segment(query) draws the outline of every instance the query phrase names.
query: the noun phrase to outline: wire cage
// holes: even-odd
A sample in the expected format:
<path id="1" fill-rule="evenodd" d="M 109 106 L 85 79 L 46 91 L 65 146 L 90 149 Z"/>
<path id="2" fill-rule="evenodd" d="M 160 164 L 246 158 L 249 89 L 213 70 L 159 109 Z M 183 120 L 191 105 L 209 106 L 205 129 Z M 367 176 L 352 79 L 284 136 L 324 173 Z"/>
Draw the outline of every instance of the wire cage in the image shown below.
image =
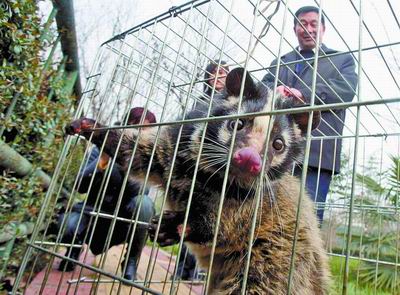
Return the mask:
<path id="1" fill-rule="evenodd" d="M 398 58 L 400 51 L 400 26 L 397 13 L 400 9 L 395 1 L 375 4 L 367 0 L 314 1 L 198 0 L 181 5 L 120 34 L 103 43 L 98 52 L 75 116 L 93 118 L 111 130 L 118 129 L 128 130 L 142 128 L 140 124 L 127 127 L 125 114 L 133 107 L 141 107 L 154 113 L 157 118 L 154 129 L 182 124 L 181 118 L 200 103 L 210 104 L 218 94 L 214 84 L 210 95 L 204 99 L 206 65 L 214 62 L 217 66 L 244 67 L 257 83 L 269 72 L 274 76 L 281 67 L 291 67 L 281 60 L 286 52 L 298 49 L 293 29 L 293 20 L 296 9 L 305 5 L 313 5 L 324 11 L 326 32 L 324 42 L 341 52 L 313 56 L 306 60 L 307 65 L 342 54 L 350 55 L 355 62 L 358 87 L 353 88 L 352 101 L 339 100 L 333 104 L 314 104 L 317 94 L 315 88 L 320 78 L 315 71 L 312 85 L 307 85 L 312 98 L 307 111 L 331 112 L 343 108 L 347 115 L 343 131 L 333 135 L 308 135 L 304 161 L 308 164 L 310 143 L 314 141 L 333 140 L 333 149 L 338 148 L 338 139 L 342 141 L 341 172 L 331 171 L 332 180 L 326 202 L 314 201 L 315 209 L 324 209 L 324 218 L 320 229 L 325 249 L 329 256 L 332 275 L 332 294 L 400 294 L 400 226 L 399 222 L 400 86 L 400 68 Z M 87 215 L 94 226 L 86 232 L 86 246 L 77 242 L 78 230 L 74 233 L 72 242 L 65 243 L 62 239 L 66 226 L 59 218 L 61 202 L 65 214 L 71 213 L 74 203 L 86 201 L 85 195 L 74 190 L 80 183 L 79 171 L 87 165 L 93 144 L 77 136 L 68 136 L 60 156 L 58 164 L 18 275 L 14 292 L 42 294 L 84 294 L 88 293 L 131 294 L 206 294 L 210 269 L 199 270 L 200 277 L 189 282 L 179 279 L 177 275 L 176 258 L 182 251 L 182 239 L 176 246 L 163 248 L 149 240 L 139 260 L 138 276 L 135 281 L 124 279 L 120 265 L 138 228 L 147 226 L 146 222 L 137 221 L 136 213 L 129 218 L 117 215 L 130 177 L 126 174 L 113 212 L 104 212 L 96 205 L 88 212 L 81 211 L 78 223 Z M 110 220 L 103 251 L 94 260 L 87 249 L 94 241 L 92 228 L 103 219 Z M 158 213 L 165 209 L 166 195 L 162 188 L 150 186 L 150 174 L 143 177 L 141 195 L 146 187 Z M 110 237 L 120 226 L 120 222 L 128 224 L 132 234 L 126 236 L 117 250 L 107 250 L 112 244 Z M 55 283 L 50 284 L 50 278 L 61 259 L 74 261 L 78 266 L 71 272 L 60 270 Z M 35 266 L 42 259 L 40 254 L 46 254 L 50 261 L 39 279 L 35 272 Z M 67 255 L 65 247 L 85 248 L 78 261 Z M 198 120 L 185 119 L 185 124 L 196 124 L 216 119 L 208 117 Z M 61 223 L 60 231 L 50 234 L 53 223 Z M 104 190 L 100 190 L 95 204 L 104 202 Z M 111 185 L 109 176 L 104 178 L 101 185 L 105 187 Z M 68 187 L 70 192 L 66 197 L 62 187 Z M 281 84 L 277 77 L 272 88 Z M 108 169 L 117 163 L 112 158 Z M 285 292 L 296 294 L 289 286 Z M 270 65 L 273 59 L 278 59 L 277 65 Z M 301 187 L 306 182 L 302 174 Z M 114 125 L 117 120 L 123 124 Z M 381 25 L 375 26 L 378 19 Z"/>

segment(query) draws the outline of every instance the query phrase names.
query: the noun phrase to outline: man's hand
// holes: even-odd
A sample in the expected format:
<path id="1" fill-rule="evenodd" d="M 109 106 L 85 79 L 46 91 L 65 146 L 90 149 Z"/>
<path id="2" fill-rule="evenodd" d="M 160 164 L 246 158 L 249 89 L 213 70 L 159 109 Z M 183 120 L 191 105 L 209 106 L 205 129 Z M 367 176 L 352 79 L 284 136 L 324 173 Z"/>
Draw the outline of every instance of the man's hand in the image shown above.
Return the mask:
<path id="1" fill-rule="evenodd" d="M 294 88 L 290 88 L 286 86 L 282 85 L 281 85 L 276 88 L 276 92 L 284 96 L 285 97 L 293 97 L 299 100 L 300 101 L 304 102 L 304 99 L 302 94 L 298 89 Z"/>
<path id="2" fill-rule="evenodd" d="M 183 234 L 182 227 L 185 215 L 185 211 L 173 211 L 165 210 L 163 213 L 159 231 L 157 238 L 157 242 L 161 247 L 172 245 L 178 243 L 182 234 Z M 154 241 L 158 225 L 161 215 L 156 215 L 151 219 L 149 227 L 149 232 L 150 240 Z M 187 225 L 185 233 L 187 235 L 190 231 L 190 227 L 191 226 Z"/>
<path id="3" fill-rule="evenodd" d="M 297 99 L 302 102 L 304 102 L 304 100 L 303 96 L 301 92 L 295 88 L 289 88 L 290 95 L 288 96 L 291 96 Z"/>
<path id="4" fill-rule="evenodd" d="M 100 157 L 99 164 L 98 162 L 98 167 L 100 170 L 104 170 L 106 169 L 109 162 L 110 158 L 107 154 L 103 152 Z"/>
<path id="5" fill-rule="evenodd" d="M 73 121 L 66 126 L 65 129 L 66 134 L 70 135 L 81 134 L 87 138 L 89 138 L 91 133 L 92 133 L 91 129 L 96 125 L 96 121 L 94 119 L 86 118 L 83 118 Z M 99 124 L 97 124 L 97 127 L 103 127 Z"/>
<path id="6" fill-rule="evenodd" d="M 283 85 L 281 85 L 276 88 L 276 92 L 284 96 L 285 97 L 289 96 L 289 92 L 287 87 Z"/>

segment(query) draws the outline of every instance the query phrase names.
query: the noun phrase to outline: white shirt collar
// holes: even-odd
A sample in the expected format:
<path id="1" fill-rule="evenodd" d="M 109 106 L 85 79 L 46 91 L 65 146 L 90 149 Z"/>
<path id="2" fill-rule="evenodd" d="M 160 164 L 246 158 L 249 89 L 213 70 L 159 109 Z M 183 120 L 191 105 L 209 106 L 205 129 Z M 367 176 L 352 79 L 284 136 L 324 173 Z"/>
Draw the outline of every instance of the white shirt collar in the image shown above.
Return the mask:
<path id="1" fill-rule="evenodd" d="M 304 49 L 299 46 L 297 48 L 298 53 L 299 52 Z M 312 49 L 311 50 L 315 55 L 315 48 L 314 48 Z"/>

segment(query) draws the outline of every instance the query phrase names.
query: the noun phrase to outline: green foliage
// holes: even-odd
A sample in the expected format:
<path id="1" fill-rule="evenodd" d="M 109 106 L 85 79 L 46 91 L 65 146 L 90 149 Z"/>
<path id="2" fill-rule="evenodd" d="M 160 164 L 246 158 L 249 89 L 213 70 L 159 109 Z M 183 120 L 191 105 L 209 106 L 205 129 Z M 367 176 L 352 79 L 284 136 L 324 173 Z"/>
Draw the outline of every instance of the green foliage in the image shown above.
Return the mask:
<path id="1" fill-rule="evenodd" d="M 388 173 L 389 185 L 390 187 L 388 197 L 391 204 L 395 206 L 399 206 L 400 196 L 400 157 L 392 156 L 391 155 L 392 164 L 390 169 Z"/>
<path id="2" fill-rule="evenodd" d="M 394 206 L 398 205 L 400 190 L 400 157 L 392 156 L 390 157 L 391 161 L 391 166 L 388 170 L 381 172 L 378 171 L 377 165 L 372 159 L 366 170 L 369 173 L 365 175 L 357 174 L 356 178 L 358 183 L 362 185 L 365 189 L 368 196 L 381 197 L 391 205 Z"/>
<path id="3" fill-rule="evenodd" d="M 363 263 L 356 259 L 349 259 L 349 277 L 347 289 L 347 294 L 350 295 L 362 294 L 365 295 L 386 295 L 393 294 L 389 291 L 383 291 L 387 288 L 377 288 L 375 293 L 374 286 L 370 284 L 370 280 L 366 280 L 362 277 L 364 273 L 362 268 Z M 332 287 L 331 294 L 341 294 L 343 286 L 343 277 L 345 262 L 345 258 L 341 257 L 330 257 L 330 267 L 332 275 L 333 284 Z"/>
<path id="4" fill-rule="evenodd" d="M 16 69 L 18 73 L 33 80 L 32 71 L 23 73 L 24 70 L 32 66 L 37 67 L 39 64 L 39 60 L 35 58 L 41 45 L 38 38 L 40 35 L 40 21 L 36 12 L 37 9 L 35 1 L 24 0 L 14 1 L 1 1 L 0 19 L 1 25 L 0 30 L 1 38 L 0 40 L 2 65 L 12 71 Z M 22 83 L 22 77 L 18 75 L 4 76 L 5 78 L 14 78 L 6 81 L 10 86 L 15 83 Z"/>
<path id="5" fill-rule="evenodd" d="M 399 279 L 395 280 L 394 277 L 395 275 L 400 276 L 400 267 L 396 267 L 392 265 L 382 264 L 368 263 L 364 263 L 360 269 L 360 278 L 362 282 L 364 282 L 374 288 L 376 287 L 379 290 L 388 290 L 386 291 L 395 290 L 400 290 L 400 284 Z"/>
<path id="6" fill-rule="evenodd" d="M 63 141 L 62 126 L 70 119 L 74 100 L 65 90 L 65 85 L 70 82 L 65 79 L 66 75 L 63 70 L 63 64 L 48 57 L 48 49 L 55 47 L 56 33 L 43 27 L 37 12 L 37 0 L 14 0 L 8 1 L 0 0 L 0 64 L 0 127 L 5 127 L 2 139 L 8 143 L 11 147 L 32 163 L 34 169 L 39 168 L 50 175 L 54 170 Z M 35 222 L 41 204 L 45 195 L 45 191 L 38 178 L 30 176 L 22 178 L 7 170 L 0 170 L 0 229 L 9 223 Z M 22 255 L 12 255 L 10 264 L 17 265 Z M 12 253 L 22 253 L 24 246 L 18 243 L 17 247 Z M 47 38 L 39 38 L 45 34 Z"/>
<path id="7" fill-rule="evenodd" d="M 21 222 L 30 220 L 34 215 L 35 217 L 39 210 L 42 198 L 32 197 L 35 196 L 39 196 L 43 195 L 43 189 L 38 179 L 34 177 L 29 177 L 21 179 L 15 177 L 11 177 L 9 174 L 5 174 L 5 176 L 1 176 L 0 196 L 1 224 L 2 228 L 6 224 L 15 221 Z"/>
<path id="8" fill-rule="evenodd" d="M 356 174 L 356 181 L 357 186 L 354 198 L 354 205 L 360 209 L 354 210 L 350 248 L 350 255 L 362 258 L 353 272 L 351 265 L 349 282 L 358 288 L 360 286 L 366 289 L 358 294 L 376 294 L 388 294 L 392 292 L 400 295 L 400 272 L 398 247 L 399 243 L 399 216 L 395 209 L 399 207 L 400 177 L 400 157 L 390 156 L 391 164 L 389 168 L 382 171 L 381 164 L 376 162 L 373 158 L 368 161 L 367 166 L 363 168 L 364 174 Z M 347 236 L 347 226 L 336 228 L 336 252 L 340 254 L 345 247 Z M 338 179 L 340 188 L 335 192 L 338 196 L 342 196 L 343 200 L 348 201 L 348 194 L 350 190 L 348 176 L 351 171 Z M 339 273 L 338 269 L 333 268 L 335 275 Z M 340 270 L 341 275 L 343 278 L 343 270 Z"/>
<path id="9" fill-rule="evenodd" d="M 342 292 L 338 292 L 341 290 L 343 281 L 343 276 L 345 264 L 345 261 L 343 257 L 330 257 L 329 263 L 333 281 L 334 282 L 333 287 L 337 292 L 333 293 L 335 294 L 339 294 Z M 350 259 L 349 262 L 349 270 L 350 268 L 349 277 L 349 281 L 352 282 L 356 282 L 357 278 L 357 271 L 359 263 L 359 261 L 358 260 Z"/>

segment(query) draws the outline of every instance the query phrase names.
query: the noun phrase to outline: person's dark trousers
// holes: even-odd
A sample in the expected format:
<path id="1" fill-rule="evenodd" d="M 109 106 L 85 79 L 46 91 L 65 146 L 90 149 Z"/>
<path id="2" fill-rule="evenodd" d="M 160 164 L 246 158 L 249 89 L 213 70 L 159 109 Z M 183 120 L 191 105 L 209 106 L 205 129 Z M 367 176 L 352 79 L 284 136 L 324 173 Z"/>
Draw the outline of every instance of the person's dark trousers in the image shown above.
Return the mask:
<path id="1" fill-rule="evenodd" d="M 191 254 L 185 245 L 182 245 L 182 249 L 178 260 L 177 274 L 177 278 L 179 278 L 185 280 L 191 280 L 195 278 L 196 262 L 194 255 Z"/>
<path id="2" fill-rule="evenodd" d="M 324 169 L 320 169 L 313 167 L 308 167 L 306 181 L 306 188 L 309 195 L 312 200 L 318 204 L 317 209 L 317 217 L 320 225 L 322 225 L 324 213 L 324 204 L 325 204 L 332 176 L 332 172 Z M 294 175 L 298 176 L 301 180 L 302 168 L 296 167 L 294 171 Z"/>
<path id="3" fill-rule="evenodd" d="M 148 229 L 148 225 L 142 225 L 138 224 L 135 231 L 134 235 L 130 244 L 130 248 L 129 255 L 126 255 L 125 259 L 127 259 L 127 261 L 124 260 L 121 265 L 124 273 L 124 278 L 130 280 L 135 280 L 136 278 L 137 267 L 142 250 L 144 247 L 147 239 Z M 134 212 L 132 217 L 136 217 L 136 208 L 138 208 L 140 200 L 142 202 L 140 208 L 138 220 L 144 222 L 149 222 L 153 216 L 155 212 L 153 201 L 146 195 L 144 195 L 143 198 L 137 197 L 130 202 L 127 207 L 128 211 Z M 131 225 L 131 232 L 132 232 L 134 225 Z M 128 236 L 128 241 L 129 243 L 130 236 Z"/>
<path id="4" fill-rule="evenodd" d="M 58 221 L 60 230 L 61 225 L 64 219 L 64 232 L 61 241 L 63 243 L 70 243 L 74 242 L 74 245 L 83 245 L 83 241 L 88 225 L 89 219 L 84 213 L 80 218 L 83 208 L 82 203 L 76 203 L 72 208 L 71 212 L 67 213 L 62 213 L 59 217 Z M 67 247 L 67 250 L 65 256 L 72 259 L 77 260 L 79 259 L 79 256 L 82 250 L 82 247 Z M 73 262 L 63 259 L 59 266 L 59 271 L 72 271 L 76 265 Z"/>
<path id="5" fill-rule="evenodd" d="M 88 212 L 93 211 L 92 207 L 87 205 L 81 219 L 80 223 L 78 223 L 83 207 L 83 201 L 74 205 L 70 213 L 60 215 L 59 220 L 60 227 L 64 218 L 65 228 L 62 239 L 62 243 L 71 243 L 76 231 L 76 236 L 74 244 L 81 244 L 89 241 L 91 234 L 88 230 L 93 230 L 93 237 L 89 247 L 94 255 L 98 255 L 108 250 L 106 243 L 109 230 L 112 223 L 110 219 L 99 218 L 96 225 L 93 229 L 93 224 L 89 226 L 90 218 Z M 124 271 L 124 279 L 134 280 L 136 277 L 137 264 L 147 238 L 147 225 L 138 225 L 133 237 L 129 253 L 126 257 L 127 261 L 122 262 L 122 267 Z M 117 221 L 113 231 L 109 247 L 130 241 L 129 227 L 132 234 L 133 225 L 123 221 Z M 154 214 L 154 205 L 151 199 L 145 194 L 139 212 L 138 220 L 144 222 L 149 222 Z M 136 216 L 136 209 L 141 198 L 135 197 L 122 209 L 124 217 L 129 219 Z M 77 261 L 82 248 L 74 247 L 67 248 L 66 256 Z M 73 271 L 75 264 L 66 260 L 62 260 L 58 270 L 63 271 Z M 113 212 L 105 212 L 109 214 L 113 214 Z M 86 241 L 83 240 L 86 234 Z M 93 217 L 91 222 L 94 223 Z"/>

